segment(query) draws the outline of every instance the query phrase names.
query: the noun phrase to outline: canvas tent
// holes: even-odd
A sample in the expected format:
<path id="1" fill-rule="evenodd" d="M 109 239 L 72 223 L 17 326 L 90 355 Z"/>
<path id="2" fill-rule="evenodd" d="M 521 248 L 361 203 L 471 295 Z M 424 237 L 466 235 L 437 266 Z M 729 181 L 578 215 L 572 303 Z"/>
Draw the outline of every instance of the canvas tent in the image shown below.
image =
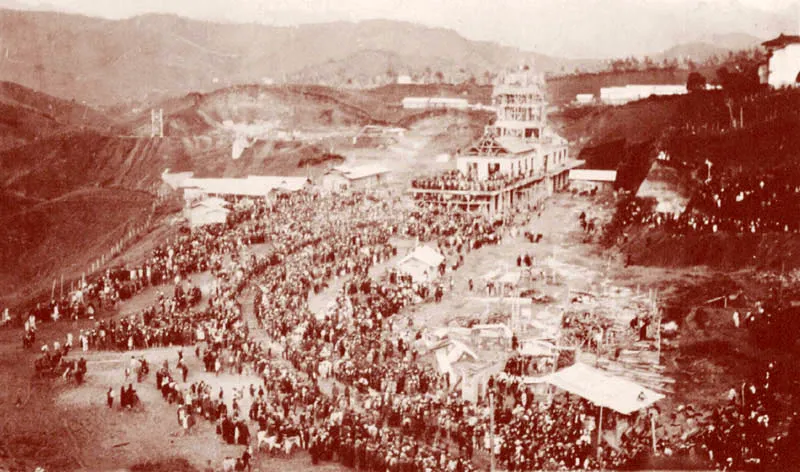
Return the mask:
<path id="1" fill-rule="evenodd" d="M 429 281 L 435 279 L 439 265 L 444 261 L 444 257 L 437 251 L 427 246 L 420 246 L 396 264 L 398 270 L 411 276 L 414 282 L 420 282 Z"/>
<path id="2" fill-rule="evenodd" d="M 472 362 L 480 360 L 478 355 L 464 343 L 456 340 L 447 340 L 435 346 L 431 349 L 435 356 L 437 368 L 443 374 L 450 374 L 451 381 L 456 381 L 457 375 L 453 368 L 453 364 L 463 360 L 467 360 Z"/>
<path id="3" fill-rule="evenodd" d="M 224 200 L 216 198 L 211 198 L 194 203 L 186 209 L 184 213 L 192 229 L 207 225 L 214 224 L 224 224 L 230 211 L 225 207 L 226 203 Z"/>
<path id="4" fill-rule="evenodd" d="M 536 357 L 545 356 L 552 356 L 555 352 L 555 348 L 552 343 L 543 340 L 529 339 L 522 342 L 521 345 L 520 354 L 527 356 L 532 356 Z"/>
<path id="5" fill-rule="evenodd" d="M 483 363 L 473 363 L 461 362 L 453 366 L 456 373 L 457 382 L 460 382 L 460 387 L 462 399 L 476 403 L 480 398 L 485 396 L 487 391 L 489 378 L 499 376 L 503 371 L 505 363 L 502 359 L 498 361 Z"/>
<path id="6" fill-rule="evenodd" d="M 621 414 L 626 415 L 648 407 L 665 397 L 661 394 L 623 378 L 610 375 L 600 370 L 580 363 L 571 366 L 549 375 L 545 378 L 547 382 L 561 389 L 586 399 L 599 406 L 611 409 Z"/>

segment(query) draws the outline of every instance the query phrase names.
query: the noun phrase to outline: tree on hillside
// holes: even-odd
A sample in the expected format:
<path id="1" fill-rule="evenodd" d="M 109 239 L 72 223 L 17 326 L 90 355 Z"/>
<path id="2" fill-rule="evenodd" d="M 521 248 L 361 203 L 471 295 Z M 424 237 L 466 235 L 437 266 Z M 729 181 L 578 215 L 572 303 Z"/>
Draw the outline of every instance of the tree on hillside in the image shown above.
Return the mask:
<path id="1" fill-rule="evenodd" d="M 751 65 L 747 65 L 731 70 L 724 66 L 717 70 L 717 78 L 720 84 L 727 95 L 737 96 L 746 95 L 757 91 L 760 87 L 760 82 L 757 68 Z"/>
<path id="2" fill-rule="evenodd" d="M 444 82 L 444 74 L 440 71 L 436 71 L 435 74 L 435 78 L 438 84 L 439 83 L 440 84 Z"/>
<path id="3" fill-rule="evenodd" d="M 687 90 L 690 92 L 695 92 L 704 90 L 707 82 L 705 77 L 697 71 L 689 73 L 687 81 Z"/>

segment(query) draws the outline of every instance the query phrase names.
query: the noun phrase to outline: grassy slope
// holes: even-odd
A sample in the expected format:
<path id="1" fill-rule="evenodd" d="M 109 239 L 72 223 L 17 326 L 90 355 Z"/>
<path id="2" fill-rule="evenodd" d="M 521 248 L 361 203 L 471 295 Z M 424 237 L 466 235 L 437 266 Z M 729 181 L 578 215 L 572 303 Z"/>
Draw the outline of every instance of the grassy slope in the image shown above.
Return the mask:
<path id="1" fill-rule="evenodd" d="M 5 214 L 0 219 L 0 226 L 3 230 L 0 248 L 0 264 L 4 269 L 0 275 L 0 290 L 6 298 L 17 298 L 23 294 L 15 292 L 31 282 L 23 293 L 30 293 L 47 286 L 63 273 L 66 278 L 85 272 L 95 258 L 108 251 L 127 231 L 134 221 L 141 224 L 153 198 L 145 193 L 114 189 L 95 189 L 76 192 L 51 201 L 29 206 L 21 211 Z"/>

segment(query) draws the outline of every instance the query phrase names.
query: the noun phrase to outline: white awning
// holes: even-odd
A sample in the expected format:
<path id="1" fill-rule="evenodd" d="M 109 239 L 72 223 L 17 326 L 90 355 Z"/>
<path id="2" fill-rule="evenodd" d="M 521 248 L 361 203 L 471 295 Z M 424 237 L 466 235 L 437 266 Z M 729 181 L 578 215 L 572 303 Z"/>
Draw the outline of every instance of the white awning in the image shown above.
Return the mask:
<path id="1" fill-rule="evenodd" d="M 661 394 L 623 378 L 614 376 L 581 363 L 566 368 L 546 376 L 546 381 L 555 386 L 586 399 L 597 405 L 605 407 L 626 415 L 647 407 L 665 397 Z"/>

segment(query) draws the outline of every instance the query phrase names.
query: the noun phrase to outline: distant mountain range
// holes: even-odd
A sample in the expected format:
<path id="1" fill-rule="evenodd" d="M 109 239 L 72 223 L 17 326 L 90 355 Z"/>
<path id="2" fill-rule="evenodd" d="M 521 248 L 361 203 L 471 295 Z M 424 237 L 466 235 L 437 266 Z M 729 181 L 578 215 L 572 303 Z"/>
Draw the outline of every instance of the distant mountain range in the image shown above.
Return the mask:
<path id="1" fill-rule="evenodd" d="M 454 80 L 467 80 L 523 63 L 532 64 L 541 72 L 569 72 L 576 69 L 597 70 L 604 62 L 598 59 L 577 60 L 554 57 L 488 42 L 469 40 L 451 30 L 397 21 L 377 20 L 357 22 L 339 22 L 282 27 L 253 24 L 215 23 L 184 18 L 173 15 L 150 14 L 123 20 L 110 20 L 71 14 L 34 11 L 0 10 L 0 80 L 16 82 L 60 97 L 100 105 L 143 102 L 151 103 L 169 96 L 183 95 L 192 91 L 209 91 L 229 85 L 278 81 L 315 82 L 342 85 L 349 82 L 365 85 L 377 76 L 389 73 L 440 76 Z M 723 36 L 674 48 L 663 53 L 662 57 L 690 56 L 700 58 L 759 43 L 759 38 L 741 34 Z"/>
<path id="2" fill-rule="evenodd" d="M 726 56 L 728 52 L 749 49 L 757 47 L 763 42 L 760 38 L 746 34 L 741 33 L 737 34 L 716 35 L 706 41 L 701 41 L 679 44 L 670 48 L 659 54 L 655 55 L 656 59 L 661 60 L 665 58 L 670 59 L 675 59 L 690 58 L 695 62 L 701 62 L 713 56 Z"/>

